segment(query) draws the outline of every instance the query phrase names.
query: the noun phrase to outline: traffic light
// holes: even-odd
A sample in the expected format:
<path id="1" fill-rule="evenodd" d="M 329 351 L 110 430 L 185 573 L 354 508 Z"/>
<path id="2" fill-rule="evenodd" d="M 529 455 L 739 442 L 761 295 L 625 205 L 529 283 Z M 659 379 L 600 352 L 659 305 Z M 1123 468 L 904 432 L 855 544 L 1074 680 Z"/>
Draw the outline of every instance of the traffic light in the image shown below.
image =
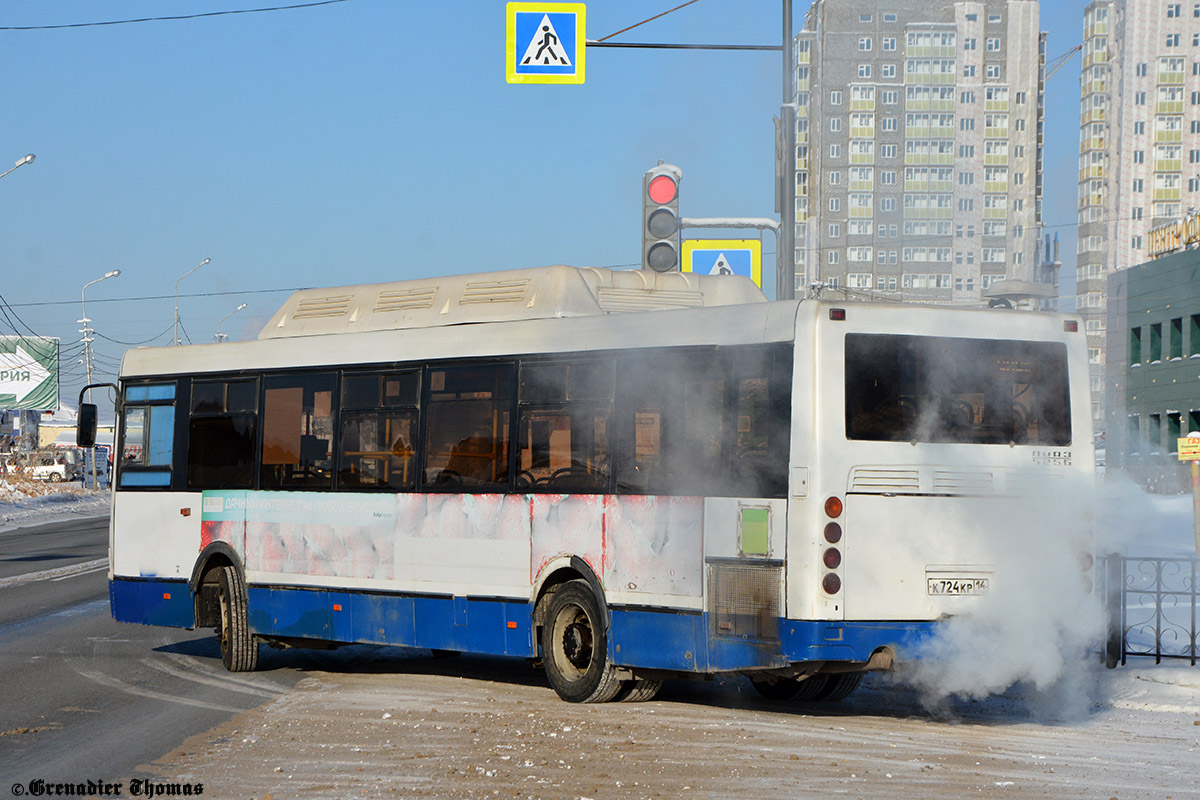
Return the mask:
<path id="1" fill-rule="evenodd" d="M 642 268 L 658 272 L 677 271 L 681 268 L 680 259 L 680 222 L 678 210 L 678 186 L 683 173 L 677 166 L 661 163 L 644 174 L 642 199 L 643 223 Z"/>

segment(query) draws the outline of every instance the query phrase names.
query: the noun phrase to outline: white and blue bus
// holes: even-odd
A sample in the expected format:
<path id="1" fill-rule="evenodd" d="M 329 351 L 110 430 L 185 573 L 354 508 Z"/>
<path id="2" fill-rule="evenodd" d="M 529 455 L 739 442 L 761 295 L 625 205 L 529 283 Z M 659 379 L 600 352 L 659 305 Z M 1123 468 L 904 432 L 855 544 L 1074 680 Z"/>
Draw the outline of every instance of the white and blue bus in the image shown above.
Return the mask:
<path id="1" fill-rule="evenodd" d="M 745 674 L 765 696 L 836 700 L 853 690 L 866 670 L 890 668 L 954 615 L 967 614 L 997 580 L 995 548 L 1003 536 L 978 509 L 981 502 L 1093 474 L 1086 344 L 1075 317 L 1034 312 L 807 300 L 770 302 L 745 278 L 560 266 L 296 292 L 252 342 L 130 349 L 121 364 L 110 556 L 110 609 L 119 621 L 186 628 L 214 627 L 227 669 L 254 670 L 261 642 L 280 647 L 370 643 L 520 657 L 543 663 L 549 683 L 565 701 L 647 699 L 671 676 Z"/>

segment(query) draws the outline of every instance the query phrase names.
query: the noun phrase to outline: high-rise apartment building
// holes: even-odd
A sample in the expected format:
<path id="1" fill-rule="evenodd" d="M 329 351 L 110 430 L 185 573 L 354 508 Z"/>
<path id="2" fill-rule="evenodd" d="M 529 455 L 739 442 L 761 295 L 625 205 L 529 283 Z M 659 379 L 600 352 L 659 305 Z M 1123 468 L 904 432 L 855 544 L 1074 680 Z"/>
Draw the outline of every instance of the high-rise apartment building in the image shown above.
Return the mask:
<path id="1" fill-rule="evenodd" d="M 1196 0 L 1094 0 L 1084 9 L 1084 35 L 1082 55 L 1077 286 L 1077 310 L 1084 317 L 1092 365 L 1093 414 L 1099 427 L 1104 425 L 1106 275 L 1148 261 L 1148 231 L 1187 214 L 1189 208 L 1200 208 L 1200 3 Z"/>
<path id="2" fill-rule="evenodd" d="M 812 281 L 835 286 L 860 297 L 956 303 L 979 302 L 996 282 L 1007 279 L 1035 289 L 1049 278 L 1041 272 L 1038 246 L 1041 202 L 1044 40 L 1039 32 L 1038 0 L 815 0 L 796 39 L 796 287 L 799 295 Z"/>

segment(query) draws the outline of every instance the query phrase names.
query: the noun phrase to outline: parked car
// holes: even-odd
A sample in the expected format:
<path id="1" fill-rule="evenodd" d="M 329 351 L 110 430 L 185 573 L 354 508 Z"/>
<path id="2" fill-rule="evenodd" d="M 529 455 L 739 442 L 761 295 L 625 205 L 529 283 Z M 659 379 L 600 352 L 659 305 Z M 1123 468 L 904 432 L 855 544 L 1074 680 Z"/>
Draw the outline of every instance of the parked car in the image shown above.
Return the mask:
<path id="1" fill-rule="evenodd" d="M 65 448 L 58 448 L 53 450 L 22 452 L 7 455 L 5 463 L 5 474 L 20 475 L 37 480 L 43 480 L 55 483 L 78 480 L 81 474 L 82 462 L 77 453 Z"/>

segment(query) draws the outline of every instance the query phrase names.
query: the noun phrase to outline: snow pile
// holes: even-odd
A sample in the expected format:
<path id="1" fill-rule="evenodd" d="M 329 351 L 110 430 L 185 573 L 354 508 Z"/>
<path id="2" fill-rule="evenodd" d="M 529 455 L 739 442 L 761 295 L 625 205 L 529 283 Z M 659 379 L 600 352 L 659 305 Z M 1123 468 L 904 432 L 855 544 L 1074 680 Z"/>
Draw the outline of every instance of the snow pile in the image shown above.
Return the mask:
<path id="1" fill-rule="evenodd" d="M 10 476 L 6 479 L 0 479 L 0 530 L 39 524 L 77 516 L 104 516 L 109 513 L 111 496 L 108 490 L 85 489 L 77 484 L 53 484 L 46 482 L 24 480 Z"/>

